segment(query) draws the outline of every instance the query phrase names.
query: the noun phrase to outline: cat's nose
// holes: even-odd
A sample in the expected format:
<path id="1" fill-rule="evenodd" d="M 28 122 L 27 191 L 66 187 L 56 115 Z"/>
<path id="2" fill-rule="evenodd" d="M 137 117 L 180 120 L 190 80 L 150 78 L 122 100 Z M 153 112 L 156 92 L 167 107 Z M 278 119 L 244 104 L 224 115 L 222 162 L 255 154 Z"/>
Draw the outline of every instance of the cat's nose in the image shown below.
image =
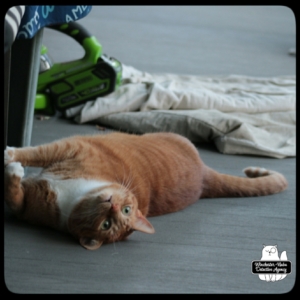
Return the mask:
<path id="1" fill-rule="evenodd" d="M 111 209 L 114 213 L 115 212 L 119 210 L 119 205 L 117 204 L 111 204 Z"/>

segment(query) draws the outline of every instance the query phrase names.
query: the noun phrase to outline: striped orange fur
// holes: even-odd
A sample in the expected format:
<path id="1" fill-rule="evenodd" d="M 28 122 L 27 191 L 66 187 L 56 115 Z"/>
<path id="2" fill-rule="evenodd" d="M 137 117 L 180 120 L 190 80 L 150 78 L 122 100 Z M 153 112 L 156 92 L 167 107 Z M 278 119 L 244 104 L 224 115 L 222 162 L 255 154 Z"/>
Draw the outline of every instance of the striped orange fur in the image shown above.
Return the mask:
<path id="1" fill-rule="evenodd" d="M 106 134 L 108 135 L 75 136 L 35 147 L 15 148 L 7 147 L 4 154 L 5 166 L 5 200 L 8 205 L 19 217 L 32 223 L 50 226 L 60 230 L 65 230 L 74 235 L 85 248 L 93 250 L 99 248 L 102 244 L 124 239 L 135 230 L 154 234 L 154 229 L 146 217 L 156 216 L 178 211 L 196 202 L 199 198 L 226 197 L 244 197 L 268 195 L 283 191 L 287 186 L 287 180 L 279 173 L 261 168 L 249 167 L 243 171 L 250 178 L 233 176 L 219 173 L 206 166 L 200 158 L 197 150 L 189 140 L 174 133 L 157 133 L 138 135 L 119 133 Z M 25 166 L 44 167 L 42 174 L 33 178 L 23 178 Z"/>

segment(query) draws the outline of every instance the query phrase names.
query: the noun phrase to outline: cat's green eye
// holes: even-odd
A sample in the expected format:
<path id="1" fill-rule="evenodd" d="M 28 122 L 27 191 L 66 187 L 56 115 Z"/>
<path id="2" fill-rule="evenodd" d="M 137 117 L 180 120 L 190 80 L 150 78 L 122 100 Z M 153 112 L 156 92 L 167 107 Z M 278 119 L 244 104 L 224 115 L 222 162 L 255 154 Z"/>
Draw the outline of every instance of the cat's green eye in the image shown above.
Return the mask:
<path id="1" fill-rule="evenodd" d="M 103 221 L 101 225 L 101 229 L 104 230 L 108 230 L 111 226 L 111 222 L 108 218 L 107 220 Z"/>
<path id="2" fill-rule="evenodd" d="M 126 206 L 122 208 L 122 213 L 125 215 L 129 215 L 131 212 L 131 207 L 130 206 Z"/>

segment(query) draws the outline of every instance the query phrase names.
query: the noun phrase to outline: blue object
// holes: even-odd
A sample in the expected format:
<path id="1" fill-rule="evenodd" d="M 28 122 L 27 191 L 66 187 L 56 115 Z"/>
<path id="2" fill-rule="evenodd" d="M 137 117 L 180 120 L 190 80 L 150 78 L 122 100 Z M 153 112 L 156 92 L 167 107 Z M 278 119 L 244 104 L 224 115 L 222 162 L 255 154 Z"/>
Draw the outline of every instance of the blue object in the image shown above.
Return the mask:
<path id="1" fill-rule="evenodd" d="M 91 10 L 92 6 L 79 5 L 67 6 L 60 6 L 53 5 L 51 6 L 26 6 L 24 15 L 23 15 L 17 36 L 17 39 L 28 39 L 32 38 L 39 29 L 49 25 L 63 23 L 67 23 L 71 21 L 76 21 L 86 16 Z"/>

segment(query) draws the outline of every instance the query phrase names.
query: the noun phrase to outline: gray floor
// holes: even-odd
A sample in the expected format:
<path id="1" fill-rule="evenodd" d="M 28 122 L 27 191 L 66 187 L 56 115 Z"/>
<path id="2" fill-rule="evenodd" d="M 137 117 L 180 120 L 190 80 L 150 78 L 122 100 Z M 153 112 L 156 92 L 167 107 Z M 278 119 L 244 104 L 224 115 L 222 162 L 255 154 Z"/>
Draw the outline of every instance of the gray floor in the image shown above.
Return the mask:
<path id="1" fill-rule="evenodd" d="M 235 199 L 231 198 L 203 200 L 181 212 L 150 219 L 157 232 L 153 235 L 134 233 L 128 241 L 103 246 L 97 251 L 86 251 L 69 236 L 49 229 L 32 226 L 19 221 L 5 208 L 4 271 L 6 287 L 14 293 L 286 293 L 294 287 L 296 272 L 296 224 L 295 166 L 297 161 L 293 158 L 280 160 L 262 157 L 225 155 L 218 153 L 212 145 L 197 145 L 201 156 L 208 165 L 222 172 L 239 175 L 244 167 L 251 165 L 261 166 L 283 172 L 289 183 L 289 188 L 284 193 L 264 197 Z M 289 49 L 295 46 L 295 20 L 292 11 L 285 7 L 263 7 L 257 6 L 245 7 L 193 7 L 94 7 L 91 14 L 79 22 L 98 38 L 105 52 L 126 64 L 148 72 L 166 72 L 203 75 L 237 74 L 259 76 L 295 75 L 295 57 L 288 54 Z M 272 283 L 263 281 L 251 272 L 251 261 L 261 259 L 262 244 L 277 245 L 280 253 L 285 250 L 292 265 L 292 272 L 284 280 Z M 100 133 L 94 124 L 77 125 L 69 121 L 56 117 L 45 121 L 34 120 L 32 146 L 77 133 Z M 50 30 L 44 30 L 44 41 L 53 59 L 57 61 L 63 61 L 78 58 L 83 51 L 67 37 Z"/>

